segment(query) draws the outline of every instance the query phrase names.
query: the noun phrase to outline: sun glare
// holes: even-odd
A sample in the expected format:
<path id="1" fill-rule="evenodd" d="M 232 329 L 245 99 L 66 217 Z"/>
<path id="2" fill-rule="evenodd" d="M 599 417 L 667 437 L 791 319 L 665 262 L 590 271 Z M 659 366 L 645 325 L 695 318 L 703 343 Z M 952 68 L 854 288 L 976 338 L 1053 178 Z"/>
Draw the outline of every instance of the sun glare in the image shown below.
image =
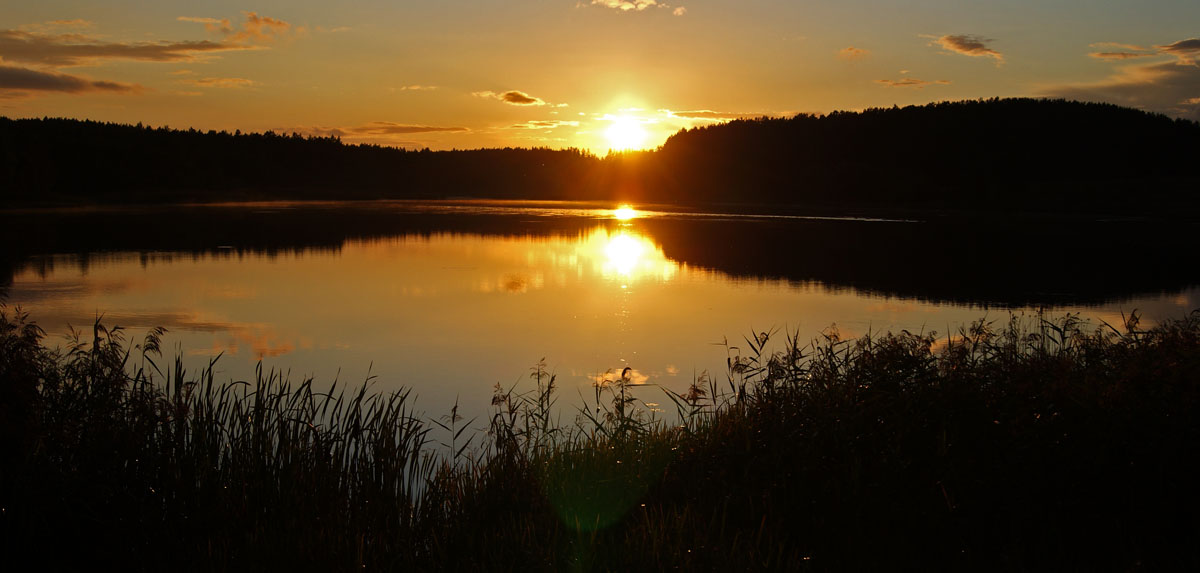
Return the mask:
<path id="1" fill-rule="evenodd" d="M 638 120 L 625 116 L 620 116 L 612 119 L 612 125 L 604 132 L 613 150 L 630 150 L 642 148 L 647 137 L 647 133 Z"/>
<path id="2" fill-rule="evenodd" d="M 629 277 L 638 267 L 645 249 L 643 242 L 634 237 L 622 233 L 611 238 L 605 248 L 608 263 L 619 275 Z"/>
<path id="3" fill-rule="evenodd" d="M 613 217 L 618 220 L 627 221 L 636 218 L 638 215 L 637 211 L 631 206 L 626 204 L 623 204 L 613 211 Z"/>

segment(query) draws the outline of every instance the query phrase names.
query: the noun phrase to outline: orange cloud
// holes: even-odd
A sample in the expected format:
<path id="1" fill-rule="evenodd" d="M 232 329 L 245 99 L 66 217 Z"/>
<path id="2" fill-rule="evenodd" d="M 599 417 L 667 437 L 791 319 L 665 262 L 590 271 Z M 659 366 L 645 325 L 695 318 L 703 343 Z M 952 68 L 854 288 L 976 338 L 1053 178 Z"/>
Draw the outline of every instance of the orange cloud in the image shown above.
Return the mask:
<path id="1" fill-rule="evenodd" d="M 76 19 L 64 20 L 60 19 L 41 23 L 20 26 L 20 29 L 29 32 L 38 32 L 42 33 L 51 32 L 56 32 L 62 30 L 77 30 L 90 28 L 94 26 L 93 22 L 81 19 Z"/>
<path id="2" fill-rule="evenodd" d="M 659 111 L 672 118 L 696 120 L 729 121 L 736 119 L 753 119 L 761 117 L 767 117 L 769 114 L 758 112 L 722 112 L 709 110 L 674 111 L 663 109 Z"/>
<path id="3" fill-rule="evenodd" d="M 1105 60 L 1122 60 L 1149 57 L 1156 54 L 1129 52 L 1093 52 L 1089 53 L 1089 57 Z"/>
<path id="4" fill-rule="evenodd" d="M 850 60 L 850 61 L 863 59 L 869 54 L 868 50 L 857 48 L 853 46 L 846 47 L 838 52 L 838 57 L 845 60 Z"/>
<path id="5" fill-rule="evenodd" d="M 229 19 L 205 17 L 182 16 L 177 18 L 178 21 L 192 22 L 203 24 L 208 32 L 221 35 L 233 42 L 263 42 L 270 41 L 287 33 L 292 29 L 291 24 L 282 20 L 260 15 L 255 12 L 242 12 L 245 21 L 240 28 L 234 26 Z"/>
<path id="6" fill-rule="evenodd" d="M 1101 42 L 1090 44 L 1089 47 L 1098 49 L 1110 48 L 1107 50 L 1089 53 L 1089 57 L 1105 60 L 1123 60 L 1149 57 L 1157 54 L 1153 50 L 1135 45 L 1112 42 Z"/>
<path id="7" fill-rule="evenodd" d="M 192 80 L 184 80 L 180 83 L 184 83 L 200 87 L 223 88 L 242 88 L 251 87 L 257 84 L 253 80 L 242 78 L 229 78 L 212 77 Z"/>
<path id="8" fill-rule="evenodd" d="M 259 15 L 253 12 L 242 12 L 246 17 L 246 21 L 242 32 L 233 35 L 233 39 L 238 40 L 250 39 L 259 40 L 268 40 L 286 32 L 291 28 L 290 24 L 281 20 Z"/>
<path id="9" fill-rule="evenodd" d="M 919 89 L 929 85 L 948 85 L 952 82 L 945 80 L 939 80 L 929 81 L 912 78 L 898 79 L 900 80 L 886 79 L 877 80 L 875 82 L 888 87 L 899 88 L 907 88 L 909 87 Z"/>
<path id="10" fill-rule="evenodd" d="M 437 132 L 464 132 L 469 130 L 464 127 L 446 127 L 410 124 L 403 124 L 391 122 L 377 121 L 358 127 L 345 128 L 347 133 L 352 134 L 371 134 L 375 135 L 390 134 L 403 134 Z"/>
<path id="11" fill-rule="evenodd" d="M 523 129 L 538 130 L 553 129 L 566 126 L 571 127 L 579 127 L 580 121 L 550 120 L 533 120 L 510 126 L 510 129 Z"/>
<path id="12" fill-rule="evenodd" d="M 655 0 L 592 0 L 591 4 L 614 9 L 625 12 L 634 11 L 639 12 L 659 5 Z"/>
<path id="13" fill-rule="evenodd" d="M 353 143 L 367 143 L 401 147 L 421 147 L 429 144 L 403 138 L 402 136 L 426 133 L 468 133 L 472 131 L 465 127 L 455 126 L 437 126 L 378 121 L 358 126 L 301 126 L 274 130 L 283 133 L 297 133 L 309 136 L 344 138 Z"/>
<path id="14" fill-rule="evenodd" d="M 656 8 L 669 9 L 674 16 L 684 16 L 688 11 L 686 7 L 680 6 L 673 7 L 666 3 L 659 2 L 655 0 L 592 0 L 590 5 L 603 7 L 623 12 L 642 12 L 651 8 Z M 582 4 L 577 4 L 577 6 L 582 6 Z"/>
<path id="15" fill-rule="evenodd" d="M 541 99 L 518 90 L 512 90 L 500 93 L 489 91 L 475 92 L 471 95 L 482 98 L 495 99 L 511 105 L 522 106 L 544 106 L 548 103 Z"/>
<path id="16" fill-rule="evenodd" d="M 35 92 L 57 92 L 74 94 L 92 92 L 135 93 L 144 90 L 141 86 L 116 82 L 93 80 L 81 77 L 47 71 L 42 71 L 0 64 L 0 95 L 14 97 L 30 95 Z"/>
<path id="17" fill-rule="evenodd" d="M 1101 48 L 1106 47 L 1129 51 L 1150 51 L 1146 48 L 1135 45 L 1113 42 L 1097 42 L 1089 45 L 1089 47 L 1096 48 Z"/>
<path id="18" fill-rule="evenodd" d="M 1171 44 L 1155 47 L 1163 52 L 1177 56 L 1182 63 L 1195 64 L 1194 58 L 1200 54 L 1200 38 L 1192 38 L 1175 42 Z"/>
<path id="19" fill-rule="evenodd" d="M 987 46 L 992 40 L 973 35 L 946 35 L 934 38 L 935 44 L 950 52 L 973 57 L 990 57 L 995 59 L 998 65 L 1005 59 L 1001 53 Z"/>
<path id="20" fill-rule="evenodd" d="M 104 42 L 89 36 L 78 34 L 47 35 L 17 30 L 0 30 L 0 52 L 7 61 L 54 67 L 66 67 L 90 65 L 103 60 L 119 59 L 158 62 L 192 61 L 202 54 L 234 50 L 253 49 L 249 47 L 210 41 L 156 42 L 125 43 L 119 42 Z"/>
<path id="21" fill-rule="evenodd" d="M 1196 62 L 1196 57 L 1200 55 L 1200 38 L 1190 38 L 1167 44 L 1154 46 L 1155 53 L 1149 54 L 1174 57 L 1174 61 L 1160 61 L 1128 64 L 1117 68 L 1117 73 L 1102 81 L 1054 86 L 1044 89 L 1040 95 L 1087 101 L 1103 101 L 1169 115 L 1200 121 L 1200 66 Z M 1122 49 L 1149 52 L 1150 49 L 1124 44 L 1104 43 L 1091 46 L 1115 46 Z"/>
<path id="22" fill-rule="evenodd" d="M 1102 101 L 1200 121 L 1200 99 L 1196 99 L 1200 91 L 1200 66 L 1192 64 L 1181 57 L 1178 61 L 1133 64 L 1119 67 L 1117 73 L 1100 82 L 1054 86 L 1044 89 L 1040 95 L 1085 101 Z"/>
<path id="23" fill-rule="evenodd" d="M 175 19 L 179 21 L 198 23 L 203 24 L 208 31 L 212 33 L 222 34 L 233 33 L 232 25 L 228 19 L 219 19 L 207 17 L 192 17 L 182 16 Z"/>

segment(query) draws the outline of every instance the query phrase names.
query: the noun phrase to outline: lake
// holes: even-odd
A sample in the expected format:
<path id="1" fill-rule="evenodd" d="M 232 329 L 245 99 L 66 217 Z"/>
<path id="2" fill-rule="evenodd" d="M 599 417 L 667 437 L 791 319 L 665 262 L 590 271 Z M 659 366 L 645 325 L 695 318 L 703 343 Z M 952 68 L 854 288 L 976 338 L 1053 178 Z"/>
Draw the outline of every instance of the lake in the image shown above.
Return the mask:
<path id="1" fill-rule="evenodd" d="M 660 387 L 682 392 L 702 371 L 724 379 L 727 356 L 744 350 L 743 337 L 763 331 L 808 340 L 836 330 L 842 338 L 903 329 L 948 335 L 977 318 L 1006 322 L 1010 313 L 1072 313 L 1118 325 L 1135 308 L 1146 325 L 1200 307 L 1200 275 L 1193 260 L 1197 239 L 1189 226 L 1148 219 L 1040 218 L 1003 219 L 908 215 L 859 217 L 766 216 L 642 206 L 632 213 L 616 212 L 613 205 L 547 202 L 430 202 L 291 203 L 9 211 L 0 214 L 4 229 L 0 277 L 9 304 L 27 310 L 57 344 L 70 326 L 87 333 L 98 315 L 136 341 L 153 326 L 167 327 L 165 354 L 181 354 L 193 370 L 219 355 L 218 378 L 249 379 L 258 364 L 326 385 L 335 379 L 356 384 L 374 375 L 376 390 L 413 387 L 418 409 L 435 419 L 458 402 L 466 416 L 485 420 L 494 386 L 529 388 L 528 372 L 541 358 L 558 378 L 565 420 L 590 395 L 592 381 L 630 367 L 646 407 L 668 402 Z"/>

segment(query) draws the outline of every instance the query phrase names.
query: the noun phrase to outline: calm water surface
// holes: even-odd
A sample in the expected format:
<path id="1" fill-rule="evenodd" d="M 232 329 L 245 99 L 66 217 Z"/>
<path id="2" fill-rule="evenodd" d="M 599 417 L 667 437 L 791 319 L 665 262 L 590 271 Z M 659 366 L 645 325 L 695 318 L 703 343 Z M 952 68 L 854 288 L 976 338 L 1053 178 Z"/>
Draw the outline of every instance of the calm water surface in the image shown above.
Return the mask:
<path id="1" fill-rule="evenodd" d="M 1115 324 L 1135 308 L 1150 322 L 1182 314 L 1200 304 L 1195 273 L 1120 236 L 1134 222 L 1088 221 L 1084 230 L 1034 222 L 983 233 L 979 223 L 896 218 L 758 217 L 645 210 L 628 219 L 616 218 L 611 208 L 582 204 L 441 202 L 385 204 L 272 204 L 8 214 L 9 227 L 27 227 L 22 237 L 11 237 L 4 265 L 9 305 L 20 305 L 59 342 L 69 325 L 87 331 L 98 313 L 137 339 L 152 325 L 169 328 L 168 345 L 195 369 L 219 354 L 218 373 L 228 380 L 252 377 L 256 363 L 324 384 L 336 379 L 357 383 L 372 375 L 379 390 L 414 387 L 420 409 L 433 418 L 459 400 L 463 411 L 484 421 L 494 385 L 527 384 L 529 369 L 542 357 L 561 382 L 560 404 L 573 407 L 591 394 L 592 379 L 632 366 L 645 402 L 666 403 L 659 385 L 681 392 L 703 370 L 723 377 L 726 358 L 753 331 L 792 332 L 807 340 L 835 327 L 843 337 L 900 329 L 949 333 L 982 316 L 1004 322 L 1011 312 L 1073 312 Z M 1138 250 L 1134 254 L 1114 252 L 1115 245 Z M 1131 270 L 1126 256 L 1145 261 Z M 1111 233 L 1113 244 L 1093 238 Z M 1067 241 L 1084 233 L 1093 239 Z"/>

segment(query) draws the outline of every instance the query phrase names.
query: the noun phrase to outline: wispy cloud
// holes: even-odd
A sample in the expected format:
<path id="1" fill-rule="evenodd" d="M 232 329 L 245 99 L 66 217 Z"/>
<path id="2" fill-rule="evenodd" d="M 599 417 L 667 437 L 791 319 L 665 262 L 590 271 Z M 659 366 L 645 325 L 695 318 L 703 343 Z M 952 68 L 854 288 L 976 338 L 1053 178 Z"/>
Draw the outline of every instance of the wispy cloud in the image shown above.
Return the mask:
<path id="1" fill-rule="evenodd" d="M 838 52 L 838 57 L 845 60 L 850 60 L 850 61 L 863 59 L 868 56 L 870 52 L 868 50 L 857 48 L 853 46 L 844 48 Z"/>
<path id="2" fill-rule="evenodd" d="M 1169 61 L 1157 61 L 1119 65 L 1114 74 L 1098 82 L 1051 86 L 1041 90 L 1040 95 L 1088 101 L 1103 101 L 1200 121 L 1200 66 L 1195 61 L 1200 52 L 1200 39 L 1192 38 L 1154 47 L 1156 52 L 1148 55 L 1169 58 Z M 1119 45 L 1127 49 L 1148 50 L 1137 46 Z"/>
<path id="3" fill-rule="evenodd" d="M 684 16 L 687 12 L 687 8 L 683 6 L 675 6 L 654 0 L 592 0 L 590 5 L 599 6 L 624 12 L 642 12 L 650 8 L 669 9 L 674 16 Z"/>
<path id="4" fill-rule="evenodd" d="M 1135 45 L 1112 42 L 1091 43 L 1089 47 L 1101 50 L 1096 52 L 1089 53 L 1089 57 L 1105 60 L 1124 60 L 1150 57 L 1156 55 L 1156 50 Z"/>
<path id="5" fill-rule="evenodd" d="M 175 19 L 179 21 L 197 23 L 203 24 L 208 32 L 220 34 L 227 33 L 232 33 L 233 29 L 231 23 L 228 19 L 221 19 L 206 17 L 180 16 Z"/>
<path id="6" fill-rule="evenodd" d="M 1004 57 L 1002 53 L 989 47 L 988 44 L 993 40 L 974 35 L 945 35 L 939 37 L 923 36 L 934 40 L 931 45 L 937 45 L 950 52 L 973 57 L 989 57 L 995 59 L 998 65 L 1004 61 Z"/>
<path id="7" fill-rule="evenodd" d="M 1175 42 L 1171 44 L 1156 47 L 1163 52 L 1177 56 L 1181 62 L 1195 64 L 1195 56 L 1200 56 L 1200 38 L 1193 38 Z"/>
<path id="8" fill-rule="evenodd" d="M 1200 94 L 1200 67 L 1180 62 L 1165 62 L 1134 65 L 1123 67 L 1115 74 L 1100 82 L 1048 87 L 1040 95 L 1087 101 L 1103 101 L 1200 121 L 1200 107 L 1196 94 Z"/>
<path id="9" fill-rule="evenodd" d="M 642 11 L 658 5 L 655 0 L 592 0 L 591 4 L 605 7 L 627 12 L 630 11 Z"/>
<path id="10" fill-rule="evenodd" d="M 554 129 L 561 127 L 579 127 L 580 121 L 550 120 L 533 120 L 509 126 L 509 129 L 544 130 Z"/>
<path id="11" fill-rule="evenodd" d="M 921 89 L 930 85 L 948 85 L 952 83 L 947 80 L 934 80 L 930 81 L 913 78 L 905 78 L 901 79 L 885 79 L 875 80 L 876 83 L 893 88 L 912 88 Z"/>
<path id="12" fill-rule="evenodd" d="M 200 55 L 224 51 L 252 49 L 252 47 L 211 41 L 155 42 L 105 42 L 89 36 L 78 34 L 49 35 L 15 30 L 0 30 L 0 57 L 11 62 L 19 62 L 52 67 L 68 67 L 92 65 L 104 60 L 115 60 L 119 59 L 158 62 L 170 62 L 193 61 Z"/>
<path id="13" fill-rule="evenodd" d="M 201 23 L 211 32 L 223 35 L 221 40 L 185 41 L 111 41 L 89 32 L 79 31 L 92 28 L 94 23 L 84 20 L 58 20 L 11 29 L 0 30 L 0 59 L 5 67 L 6 84 L 3 88 L 8 95 L 19 91 L 23 94 L 54 91 L 72 93 L 80 93 L 101 91 L 131 93 L 143 91 L 143 87 L 124 83 L 90 79 L 62 73 L 59 69 L 86 66 L 96 66 L 118 60 L 165 63 L 204 61 L 221 52 L 263 49 L 258 43 L 269 41 L 293 29 L 288 22 L 244 11 L 245 22 L 235 27 L 228 20 L 198 17 L 182 17 L 178 20 Z M 256 84 L 252 79 L 217 77 L 181 81 L 199 87 L 249 87 Z M 177 70 L 172 75 L 191 75 L 191 71 Z"/>
<path id="14" fill-rule="evenodd" d="M 1147 51 L 1150 49 L 1136 45 L 1114 42 L 1097 42 L 1089 45 L 1089 47 L 1100 49 L 1101 48 L 1107 48 L 1131 51 Z"/>
<path id="15" fill-rule="evenodd" d="M 56 72 L 36 70 L 0 64 L 0 95 L 7 97 L 17 97 L 29 95 L 35 92 L 56 92 L 76 94 L 90 92 L 133 93 L 144 90 L 141 86 L 116 82 L 95 80 Z"/>
<path id="16" fill-rule="evenodd" d="M 77 31 L 94 27 L 94 22 L 82 19 L 61 19 L 56 20 L 32 24 L 23 25 L 18 28 L 23 31 L 38 33 L 61 33 L 65 30 L 72 30 Z"/>
<path id="17" fill-rule="evenodd" d="M 465 127 L 413 124 L 384 121 L 376 121 L 360 125 L 350 126 L 296 126 L 274 130 L 281 133 L 297 133 L 308 136 L 339 138 L 349 143 L 360 143 L 409 148 L 420 148 L 438 144 L 436 135 L 452 136 L 473 131 Z M 433 140 L 420 141 L 422 136 L 434 136 Z"/>
<path id="18" fill-rule="evenodd" d="M 491 91 L 472 92 L 474 96 L 482 98 L 495 99 L 511 105 L 522 106 L 540 106 L 549 105 L 545 101 L 521 91 L 515 90 L 508 91 L 499 93 Z"/>
<path id="19" fill-rule="evenodd" d="M 215 88 L 245 88 L 257 85 L 257 82 L 249 79 L 232 77 L 231 78 L 219 77 L 210 77 L 201 79 L 183 80 L 180 82 L 198 87 Z"/>
<path id="20" fill-rule="evenodd" d="M 470 130 L 464 127 L 431 126 L 427 125 L 409 124 L 381 121 L 376 121 L 357 127 L 346 128 L 346 134 L 369 134 L 373 135 L 396 134 L 404 134 L 438 132 L 465 132 Z"/>
<path id="21" fill-rule="evenodd" d="M 736 119 L 750 119 L 762 117 L 769 115 L 761 112 L 724 112 L 709 110 L 698 110 L 678 111 L 666 109 L 658 111 L 664 114 L 669 118 L 692 120 L 723 121 L 730 121 Z"/>
<path id="22" fill-rule="evenodd" d="M 1093 52 L 1088 54 L 1091 58 L 1106 60 L 1124 60 L 1150 57 L 1156 55 L 1152 53 L 1126 52 Z"/>
<path id="23" fill-rule="evenodd" d="M 291 24 L 282 20 L 266 16 L 262 16 L 255 12 L 242 12 L 245 20 L 240 26 L 234 26 L 229 19 L 221 18 L 186 16 L 177 17 L 178 21 L 192 22 L 203 24 L 206 30 L 211 33 L 220 35 L 232 42 L 268 42 L 277 38 L 292 30 Z"/>
<path id="24" fill-rule="evenodd" d="M 419 85 L 408 85 L 395 88 L 393 90 L 400 91 L 433 91 L 439 89 L 439 86 Z"/>
<path id="25" fill-rule="evenodd" d="M 434 126 L 418 124 L 410 124 L 382 121 L 377 121 L 358 126 L 330 127 L 299 127 L 277 130 L 283 132 L 295 132 L 308 135 L 327 137 L 341 137 L 361 139 L 367 136 L 381 136 L 404 135 L 420 133 L 454 132 L 469 132 L 469 128 L 453 126 Z"/>

